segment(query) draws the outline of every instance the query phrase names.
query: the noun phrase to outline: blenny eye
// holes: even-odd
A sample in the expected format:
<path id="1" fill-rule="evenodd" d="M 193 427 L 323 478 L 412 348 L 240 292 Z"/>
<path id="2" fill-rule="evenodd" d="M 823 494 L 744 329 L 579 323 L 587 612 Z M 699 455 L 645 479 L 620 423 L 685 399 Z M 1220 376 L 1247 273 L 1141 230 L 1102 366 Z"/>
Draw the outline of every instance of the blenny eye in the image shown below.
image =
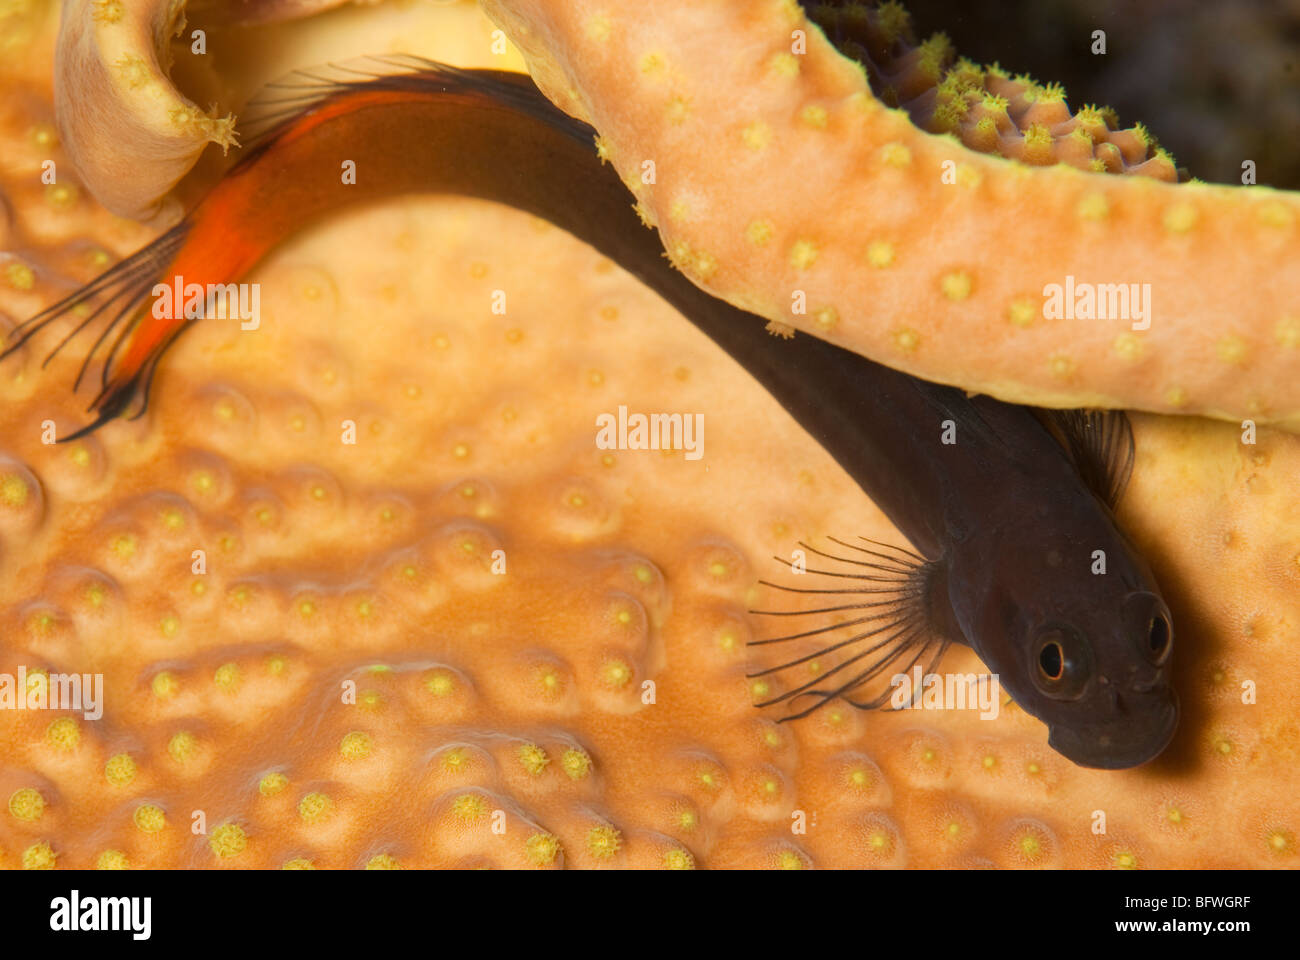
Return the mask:
<path id="1" fill-rule="evenodd" d="M 1090 649 L 1085 639 L 1074 629 L 1061 626 L 1051 626 L 1039 633 L 1036 662 L 1036 684 L 1042 692 L 1056 699 L 1076 699 L 1081 696 L 1089 681 L 1091 660 Z"/>
<path id="2" fill-rule="evenodd" d="M 1164 661 L 1172 645 L 1171 640 L 1172 631 L 1168 622 L 1163 615 L 1157 615 L 1151 619 L 1148 628 L 1148 653 L 1153 662 L 1159 664 Z"/>
<path id="3" fill-rule="evenodd" d="M 1039 656 L 1039 666 L 1045 678 L 1051 681 L 1058 681 L 1062 676 L 1064 669 L 1064 653 L 1059 642 L 1052 640 L 1042 646 Z"/>

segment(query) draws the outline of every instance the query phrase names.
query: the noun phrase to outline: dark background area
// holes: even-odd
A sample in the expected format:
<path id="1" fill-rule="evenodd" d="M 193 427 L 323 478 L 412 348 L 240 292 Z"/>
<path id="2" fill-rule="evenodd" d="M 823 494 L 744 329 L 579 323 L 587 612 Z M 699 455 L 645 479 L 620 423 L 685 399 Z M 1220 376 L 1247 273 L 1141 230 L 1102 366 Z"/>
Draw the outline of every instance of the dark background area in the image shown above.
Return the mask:
<path id="1" fill-rule="evenodd" d="M 938 30 L 949 34 L 959 54 L 985 64 L 996 61 L 1013 73 L 1027 72 L 1041 82 L 1057 81 L 1065 86 L 1072 111 L 1090 102 L 1117 109 L 1123 127 L 1142 121 L 1190 175 L 1211 182 L 1240 183 L 1242 161 L 1255 160 L 1258 183 L 1289 189 L 1300 189 L 1300 0 L 904 0 L 919 40 Z M 1107 55 L 1095 57 L 1090 51 L 1093 29 L 1106 31 Z"/>

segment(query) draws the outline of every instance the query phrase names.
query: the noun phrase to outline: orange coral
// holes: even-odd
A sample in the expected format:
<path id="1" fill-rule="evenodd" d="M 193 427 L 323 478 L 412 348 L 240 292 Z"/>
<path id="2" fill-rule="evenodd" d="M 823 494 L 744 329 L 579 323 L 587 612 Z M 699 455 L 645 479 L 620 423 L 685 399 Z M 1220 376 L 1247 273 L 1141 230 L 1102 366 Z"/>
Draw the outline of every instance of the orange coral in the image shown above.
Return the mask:
<path id="1" fill-rule="evenodd" d="M 1287 629 L 1299 617 L 1300 541 L 1294 522 L 1300 439 L 1265 429 L 1249 444 L 1235 427 L 1189 418 L 1135 417 L 1138 458 L 1122 519 L 1155 563 L 1176 616 L 1184 725 L 1167 755 L 1137 771 L 1077 769 L 1046 747 L 1042 725 L 1007 705 L 995 722 L 960 713 L 875 714 L 835 706 L 792 726 L 754 709 L 751 608 L 768 605 L 754 581 L 798 540 L 844 531 L 898 543 L 898 535 L 829 457 L 723 354 L 643 288 L 572 238 L 520 214 L 475 202 L 417 199 L 351 213 L 287 244 L 251 278 L 264 286 L 262 328 L 205 323 L 186 335 L 159 376 L 154 414 L 64 446 L 43 443 L 43 421 L 77 422 L 80 405 L 41 386 L 66 382 L 66 357 L 44 375 L 31 348 L 0 366 L 0 674 L 103 673 L 105 723 L 72 711 L 0 711 L 0 865 L 13 868 L 178 866 L 399 868 L 462 865 L 622 867 L 1003 866 L 1295 866 L 1300 816 L 1290 787 L 1300 744 L 1291 695 L 1300 657 Z M 143 238 L 83 197 L 57 206 L 29 188 L 49 145 L 49 100 L 4 89 L 3 156 L 27 158 L 0 173 L 16 217 L 0 284 L 0 327 L 27 315 Z M 596 449 L 595 416 L 618 407 L 705 413 L 706 455 Z M 489 32 L 477 23 L 454 36 L 473 55 Z M 509 294 L 505 315 L 490 310 L 496 290 Z M 979 670 L 969 653 L 944 668 Z M 207 833 L 189 832 L 199 810 Z"/>
<path id="2" fill-rule="evenodd" d="M 910 373 L 1014 401 L 1054 407 L 1122 407 L 1274 422 L 1300 428 L 1300 382 L 1293 376 L 1300 340 L 1300 198 L 1271 189 L 1153 183 L 1148 178 L 1102 178 L 1063 164 L 1030 167 L 969 150 L 953 137 L 928 134 L 872 95 L 861 67 L 839 55 L 793 0 L 659 3 L 650 8 L 585 0 L 559 5 L 527 0 L 489 0 L 485 8 L 517 42 L 541 88 L 562 108 L 593 123 L 648 221 L 659 226 L 673 262 L 705 289 L 771 320 L 795 326 Z M 1069 144 L 1054 144 L 1051 127 L 1070 122 L 1062 101 L 1038 98 L 1044 118 L 1015 139 L 1028 160 L 1046 164 Z M 1009 97 L 1018 91 L 999 80 L 989 92 Z M 934 51 L 936 71 L 947 51 Z"/>

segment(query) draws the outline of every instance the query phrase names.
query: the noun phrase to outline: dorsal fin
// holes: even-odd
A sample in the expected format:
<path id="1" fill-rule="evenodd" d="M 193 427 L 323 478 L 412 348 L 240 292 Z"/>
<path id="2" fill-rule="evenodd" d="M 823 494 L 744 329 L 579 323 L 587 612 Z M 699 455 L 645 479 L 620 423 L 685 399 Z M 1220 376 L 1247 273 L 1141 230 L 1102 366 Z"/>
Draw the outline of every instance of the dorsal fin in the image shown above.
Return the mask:
<path id="1" fill-rule="evenodd" d="M 527 74 L 477 69 L 469 70 L 410 54 L 391 54 L 350 59 L 339 64 L 327 64 L 293 71 L 267 84 L 243 109 L 238 127 L 245 153 L 271 138 L 281 125 L 334 95 L 363 87 L 371 89 L 396 88 L 471 89 L 477 91 L 487 89 L 503 101 L 527 109 L 535 104 L 537 93 Z M 586 125 L 556 111 L 559 125 L 572 135 L 586 135 Z"/>
<path id="2" fill-rule="evenodd" d="M 1112 509 L 1116 507 L 1131 475 L 1134 457 L 1134 441 L 1128 416 L 1124 410 L 1074 410 L 1042 410 L 1043 414 L 1058 434 L 1062 443 L 1074 462 L 1085 484 Z"/>

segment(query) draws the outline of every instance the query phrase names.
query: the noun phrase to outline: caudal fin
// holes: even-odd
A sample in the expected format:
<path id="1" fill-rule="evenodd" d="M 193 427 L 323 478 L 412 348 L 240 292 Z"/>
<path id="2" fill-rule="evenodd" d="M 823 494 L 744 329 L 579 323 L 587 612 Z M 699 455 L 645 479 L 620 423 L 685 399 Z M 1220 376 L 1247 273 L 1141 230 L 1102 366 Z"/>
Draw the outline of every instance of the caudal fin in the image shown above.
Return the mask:
<path id="1" fill-rule="evenodd" d="M 189 226 L 185 220 L 71 294 L 15 327 L 0 350 L 0 360 L 44 333 L 52 333 L 55 324 L 70 316 L 77 322 L 47 351 L 42 368 L 75 340 L 98 333 L 85 354 L 71 389 L 79 392 L 97 366 L 99 385 L 87 412 L 96 414 L 96 420 L 59 441 L 67 442 L 92 431 L 112 419 L 126 415 L 137 416 L 143 413 L 160 350 L 133 369 L 115 369 L 118 355 L 145 314 L 145 305 L 155 284 L 159 283 L 187 237 Z"/>

